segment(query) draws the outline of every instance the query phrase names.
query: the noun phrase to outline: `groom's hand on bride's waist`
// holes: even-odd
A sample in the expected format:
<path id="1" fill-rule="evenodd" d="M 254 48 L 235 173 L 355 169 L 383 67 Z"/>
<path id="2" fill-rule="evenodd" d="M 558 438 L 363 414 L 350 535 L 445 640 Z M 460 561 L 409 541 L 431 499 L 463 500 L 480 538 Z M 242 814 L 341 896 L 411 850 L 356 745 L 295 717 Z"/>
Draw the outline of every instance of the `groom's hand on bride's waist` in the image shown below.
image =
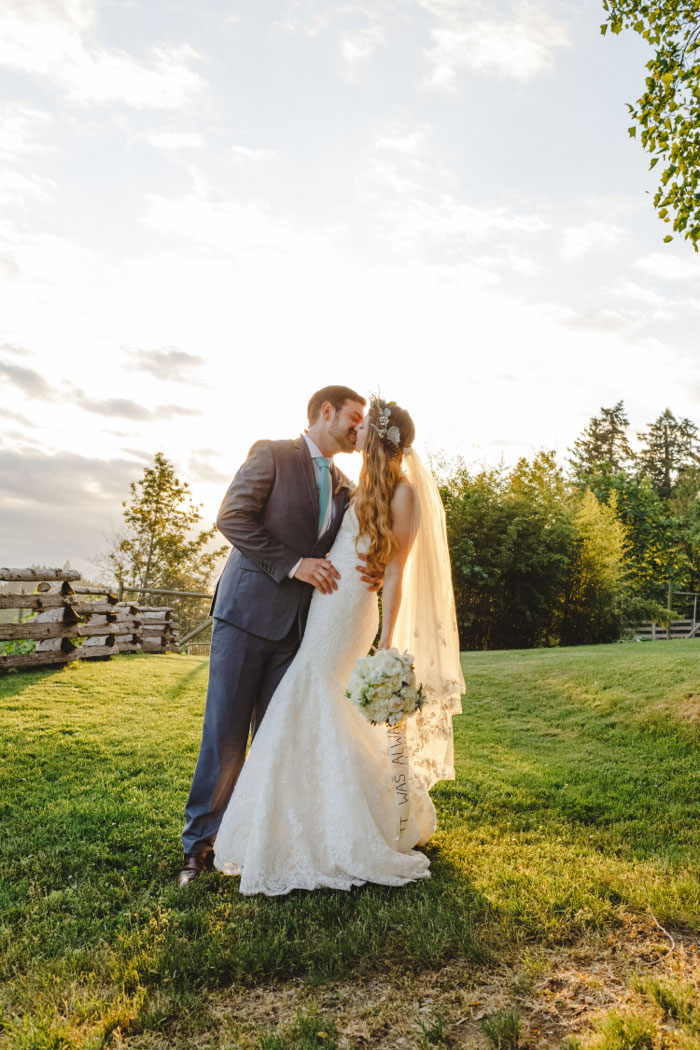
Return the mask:
<path id="1" fill-rule="evenodd" d="M 370 569 L 366 563 L 367 559 L 365 554 L 358 553 L 357 556 L 364 564 L 356 565 L 356 571 L 361 573 L 361 579 L 368 584 L 368 589 L 372 592 L 377 592 L 383 587 L 384 571 L 384 565 L 380 562 L 376 570 Z"/>
<path id="2" fill-rule="evenodd" d="M 313 586 L 324 594 L 329 594 L 338 589 L 337 581 L 341 578 L 340 574 L 328 559 L 316 558 L 303 558 L 294 573 L 294 577 Z"/>

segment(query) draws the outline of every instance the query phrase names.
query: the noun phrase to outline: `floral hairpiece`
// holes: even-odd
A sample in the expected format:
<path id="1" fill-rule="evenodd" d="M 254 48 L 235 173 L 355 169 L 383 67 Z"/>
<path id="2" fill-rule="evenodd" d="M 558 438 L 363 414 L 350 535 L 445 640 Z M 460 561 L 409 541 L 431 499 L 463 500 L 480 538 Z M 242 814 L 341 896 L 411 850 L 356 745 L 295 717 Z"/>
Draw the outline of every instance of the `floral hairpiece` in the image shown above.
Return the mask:
<path id="1" fill-rule="evenodd" d="M 399 428 L 395 425 L 390 426 L 391 406 L 395 406 L 396 402 L 386 402 L 378 397 L 374 397 L 371 402 L 372 407 L 376 412 L 378 423 L 371 422 L 379 437 L 387 440 L 398 448 L 400 447 L 401 439 L 401 434 Z"/>

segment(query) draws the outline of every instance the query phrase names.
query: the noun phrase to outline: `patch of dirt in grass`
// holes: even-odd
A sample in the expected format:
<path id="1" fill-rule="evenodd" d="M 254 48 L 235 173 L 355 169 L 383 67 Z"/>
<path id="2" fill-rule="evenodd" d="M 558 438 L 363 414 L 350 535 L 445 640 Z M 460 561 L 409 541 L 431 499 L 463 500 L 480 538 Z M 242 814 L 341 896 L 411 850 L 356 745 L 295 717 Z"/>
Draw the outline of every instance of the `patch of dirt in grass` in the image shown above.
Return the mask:
<path id="1" fill-rule="evenodd" d="M 514 1013 L 521 1019 L 521 1048 L 560 1048 L 568 1037 L 584 1035 L 596 1019 L 612 1009 L 624 1012 L 639 999 L 631 985 L 635 975 L 679 978 L 700 984 L 700 951 L 695 940 L 674 932 L 675 946 L 671 952 L 669 941 L 649 916 L 626 916 L 614 932 L 588 938 L 568 947 L 523 946 L 504 963 L 489 967 L 449 964 L 439 971 L 413 975 L 391 972 L 354 982 L 333 982 L 318 988 L 303 982 L 252 989 L 233 988 L 213 994 L 207 1005 L 214 1024 L 185 1045 L 216 1050 L 250 1050 L 258 1046 L 260 1033 L 291 1025 L 298 1011 L 315 1011 L 334 1022 L 338 1033 L 337 1046 L 366 1050 L 421 1050 L 432 1045 L 483 1050 L 491 1045 L 481 1029 L 481 1021 L 494 1013 Z M 180 1043 L 153 1033 L 125 1039 L 116 1044 L 130 1050 L 164 1050 Z M 442 1037 L 427 1040 L 425 1030 L 437 1021 Z"/>
<path id="2" fill-rule="evenodd" d="M 642 722 L 651 718 L 667 717 L 687 726 L 691 725 L 696 726 L 700 725 L 700 693 L 688 691 L 681 695 L 671 698 L 664 698 L 649 706 L 638 714 Z"/>
<path id="3" fill-rule="evenodd" d="M 700 693 L 686 693 L 674 706 L 674 712 L 679 721 L 690 723 L 700 723 Z"/>

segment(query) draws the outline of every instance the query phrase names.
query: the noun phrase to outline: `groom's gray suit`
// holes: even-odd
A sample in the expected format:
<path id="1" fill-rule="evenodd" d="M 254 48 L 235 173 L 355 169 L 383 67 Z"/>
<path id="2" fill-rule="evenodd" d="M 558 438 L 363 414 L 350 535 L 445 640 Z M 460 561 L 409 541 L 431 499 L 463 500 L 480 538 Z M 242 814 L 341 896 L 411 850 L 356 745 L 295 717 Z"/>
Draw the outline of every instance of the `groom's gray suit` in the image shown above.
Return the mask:
<path id="1" fill-rule="evenodd" d="M 217 586 L 211 611 L 214 618 L 208 688 L 200 752 L 187 804 L 183 844 L 185 853 L 198 853 L 211 848 L 245 757 L 249 730 L 255 734 L 274 692 L 300 645 L 314 587 L 288 575 L 302 557 L 325 558 L 338 532 L 349 498 L 349 484 L 334 465 L 331 469 L 332 513 L 325 516 L 325 528 L 319 536 L 319 491 L 315 467 L 304 437 L 292 441 L 257 441 L 231 483 L 217 516 L 217 527 L 234 546 Z"/>

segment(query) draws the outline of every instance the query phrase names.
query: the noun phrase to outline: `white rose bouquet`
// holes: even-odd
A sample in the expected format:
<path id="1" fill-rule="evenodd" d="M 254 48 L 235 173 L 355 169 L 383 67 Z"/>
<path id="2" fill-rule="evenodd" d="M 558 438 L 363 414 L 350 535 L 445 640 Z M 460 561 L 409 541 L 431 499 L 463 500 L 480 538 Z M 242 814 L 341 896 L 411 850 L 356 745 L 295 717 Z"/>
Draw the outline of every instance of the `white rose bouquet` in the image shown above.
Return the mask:
<path id="1" fill-rule="evenodd" d="M 358 659 L 349 679 L 346 695 L 372 724 L 383 723 L 394 726 L 423 706 L 425 702 L 421 686 L 417 685 L 412 655 L 407 652 L 401 653 L 395 648 L 380 650 L 371 655 Z"/>

